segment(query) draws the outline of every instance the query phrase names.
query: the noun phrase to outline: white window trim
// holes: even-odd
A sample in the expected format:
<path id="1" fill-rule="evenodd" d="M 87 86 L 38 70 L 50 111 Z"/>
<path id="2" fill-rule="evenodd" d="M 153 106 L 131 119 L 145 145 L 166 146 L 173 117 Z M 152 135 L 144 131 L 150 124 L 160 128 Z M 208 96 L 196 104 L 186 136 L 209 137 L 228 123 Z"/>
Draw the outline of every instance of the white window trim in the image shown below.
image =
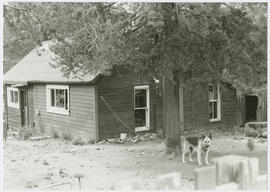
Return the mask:
<path id="1" fill-rule="evenodd" d="M 137 109 L 147 109 L 146 114 L 146 126 L 140 127 L 135 127 L 135 132 L 143 131 L 147 131 L 150 130 L 150 100 L 149 85 L 142 85 L 138 86 L 134 86 L 134 96 L 133 94 L 134 100 L 134 110 Z M 146 107 L 135 108 L 135 90 L 139 90 L 142 89 L 146 90 L 146 98 L 147 96 L 146 103 Z"/>
<path id="2" fill-rule="evenodd" d="M 20 101 L 19 91 L 18 88 L 8 87 L 7 88 L 7 99 L 8 107 L 19 109 L 19 105 Z M 12 103 L 10 97 L 11 90 L 12 91 L 17 91 L 18 93 L 18 103 Z"/>
<path id="3" fill-rule="evenodd" d="M 218 99 L 216 100 L 209 100 L 209 96 L 208 99 L 208 103 L 210 102 L 217 101 L 217 118 L 211 119 L 209 119 L 209 122 L 214 122 L 221 121 L 221 105 L 220 90 L 220 85 L 218 82 L 217 87 L 218 95 Z M 212 85 L 211 83 L 210 85 Z M 209 93 L 209 90 L 208 91 Z"/>
<path id="4" fill-rule="evenodd" d="M 46 85 L 46 92 L 47 108 L 47 112 L 56 113 L 58 114 L 69 115 L 69 109 L 70 109 L 69 105 L 70 101 L 69 86 L 67 85 Z M 60 108 L 56 107 L 52 107 L 50 101 L 51 103 L 51 98 L 50 89 L 66 89 L 68 90 L 67 93 L 68 100 L 67 105 L 68 109 L 67 110 L 65 109 Z"/>

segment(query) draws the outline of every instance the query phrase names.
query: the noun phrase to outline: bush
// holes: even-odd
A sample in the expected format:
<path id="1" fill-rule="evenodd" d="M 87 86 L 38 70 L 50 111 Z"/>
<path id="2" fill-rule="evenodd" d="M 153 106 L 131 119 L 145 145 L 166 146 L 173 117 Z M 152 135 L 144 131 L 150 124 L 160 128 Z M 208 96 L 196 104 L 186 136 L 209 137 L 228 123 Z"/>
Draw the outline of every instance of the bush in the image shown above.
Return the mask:
<path id="1" fill-rule="evenodd" d="M 247 146 L 250 151 L 253 151 L 255 147 L 255 142 L 253 138 L 248 138 L 247 142 Z"/>
<path id="2" fill-rule="evenodd" d="M 80 146 L 85 145 L 88 143 L 80 138 L 77 138 L 73 140 L 72 143 L 74 145 L 82 145 Z"/>
<path id="3" fill-rule="evenodd" d="M 23 128 L 19 129 L 19 137 L 25 140 L 29 139 L 32 135 L 31 131 L 28 129 Z"/>
<path id="4" fill-rule="evenodd" d="M 61 131 L 62 139 L 66 140 L 71 141 L 72 138 L 71 137 L 69 130 L 66 128 L 62 128 Z"/>
<path id="5" fill-rule="evenodd" d="M 60 137 L 59 135 L 59 131 L 57 129 L 53 128 L 51 128 L 51 133 L 50 133 L 52 137 L 56 139 Z"/>

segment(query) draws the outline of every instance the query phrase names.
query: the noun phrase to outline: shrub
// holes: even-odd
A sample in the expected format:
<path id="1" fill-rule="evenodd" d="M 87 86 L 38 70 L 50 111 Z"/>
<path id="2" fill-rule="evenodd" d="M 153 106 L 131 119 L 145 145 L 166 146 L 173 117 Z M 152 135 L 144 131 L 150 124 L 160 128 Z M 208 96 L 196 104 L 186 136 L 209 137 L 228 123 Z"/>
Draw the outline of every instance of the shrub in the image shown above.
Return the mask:
<path id="1" fill-rule="evenodd" d="M 74 145 L 85 145 L 88 143 L 80 138 L 77 138 L 73 140 L 72 143 Z"/>
<path id="2" fill-rule="evenodd" d="M 28 129 L 23 128 L 19 129 L 19 137 L 25 140 L 29 139 L 32 135 L 31 131 Z"/>
<path id="3" fill-rule="evenodd" d="M 253 138 L 248 138 L 247 142 L 247 146 L 250 151 L 253 151 L 255 147 L 255 143 Z"/>
<path id="4" fill-rule="evenodd" d="M 61 131 L 62 139 L 70 141 L 72 139 L 69 131 L 67 128 L 62 128 Z"/>
<path id="5" fill-rule="evenodd" d="M 50 133 L 52 137 L 56 139 L 59 138 L 59 131 L 57 129 L 53 128 L 51 128 L 51 133 Z"/>

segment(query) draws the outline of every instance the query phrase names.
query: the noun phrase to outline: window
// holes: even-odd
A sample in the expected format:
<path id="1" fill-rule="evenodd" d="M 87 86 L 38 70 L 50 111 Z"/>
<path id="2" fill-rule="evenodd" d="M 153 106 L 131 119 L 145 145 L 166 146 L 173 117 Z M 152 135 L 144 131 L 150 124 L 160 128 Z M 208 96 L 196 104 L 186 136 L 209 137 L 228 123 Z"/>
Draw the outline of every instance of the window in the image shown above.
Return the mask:
<path id="1" fill-rule="evenodd" d="M 143 85 L 145 86 L 135 86 L 134 89 L 134 104 L 135 122 L 135 131 L 143 131 L 148 130 L 150 129 L 149 108 L 149 86 L 147 85 Z"/>
<path id="2" fill-rule="evenodd" d="M 220 89 L 219 84 L 215 85 L 209 85 L 209 121 L 212 122 L 221 120 L 220 99 Z"/>
<path id="3" fill-rule="evenodd" d="M 61 85 L 48 85 L 46 86 L 47 96 L 47 111 L 50 112 L 62 114 L 69 115 L 69 86 Z"/>
<path id="4" fill-rule="evenodd" d="M 17 88 L 8 87 L 7 89 L 7 93 L 8 107 L 17 108 L 19 109 L 19 92 Z"/>

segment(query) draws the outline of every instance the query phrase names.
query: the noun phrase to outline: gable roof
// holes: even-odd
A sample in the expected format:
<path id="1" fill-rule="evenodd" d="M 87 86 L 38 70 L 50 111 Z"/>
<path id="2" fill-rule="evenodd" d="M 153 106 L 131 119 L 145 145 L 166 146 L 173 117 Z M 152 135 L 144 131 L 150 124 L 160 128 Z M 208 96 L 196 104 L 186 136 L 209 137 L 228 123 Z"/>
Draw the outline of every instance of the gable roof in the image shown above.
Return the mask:
<path id="1" fill-rule="evenodd" d="M 86 74 L 83 78 L 73 77 L 65 78 L 59 68 L 54 68 L 49 64 L 55 62 L 51 59 L 57 56 L 49 49 L 49 45 L 53 42 L 51 41 L 47 41 L 43 42 L 41 47 L 36 47 L 14 66 L 4 75 L 3 80 L 5 84 L 13 84 L 18 83 L 22 84 L 35 83 L 87 83 L 95 82 L 94 81 L 99 74 L 100 73 L 92 74 Z"/>

